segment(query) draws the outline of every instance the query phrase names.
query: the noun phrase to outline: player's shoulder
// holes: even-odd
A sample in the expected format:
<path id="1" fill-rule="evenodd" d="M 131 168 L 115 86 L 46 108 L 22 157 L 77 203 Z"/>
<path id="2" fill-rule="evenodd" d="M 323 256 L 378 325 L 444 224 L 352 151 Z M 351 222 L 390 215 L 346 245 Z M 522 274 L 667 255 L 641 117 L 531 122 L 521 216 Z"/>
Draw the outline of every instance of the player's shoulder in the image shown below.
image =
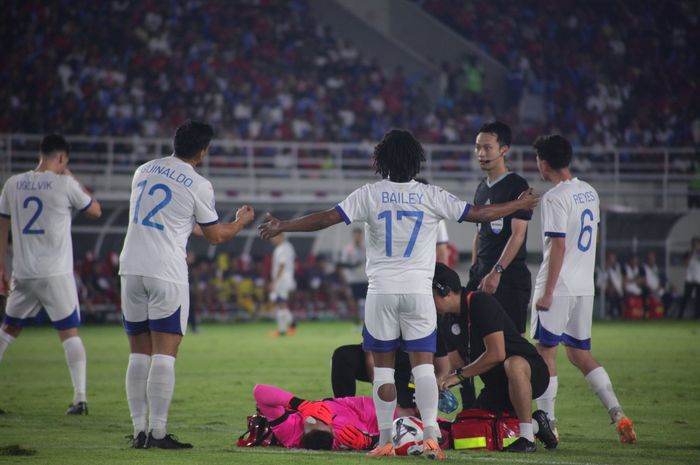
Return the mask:
<path id="1" fill-rule="evenodd" d="M 527 181 L 524 177 L 517 173 L 510 171 L 504 180 L 507 185 L 515 187 L 521 187 L 525 189 L 529 187 L 529 185 Z"/>
<path id="2" fill-rule="evenodd" d="M 5 188 L 14 188 L 17 184 L 17 182 L 23 179 L 29 172 L 25 172 L 23 173 L 19 173 L 11 176 L 4 182 L 2 187 Z"/>
<path id="3" fill-rule="evenodd" d="M 587 190 L 592 191 L 597 194 L 597 190 L 588 182 L 584 180 L 578 179 L 580 178 L 574 178 L 576 184 L 579 188 L 579 189 L 583 188 Z"/>

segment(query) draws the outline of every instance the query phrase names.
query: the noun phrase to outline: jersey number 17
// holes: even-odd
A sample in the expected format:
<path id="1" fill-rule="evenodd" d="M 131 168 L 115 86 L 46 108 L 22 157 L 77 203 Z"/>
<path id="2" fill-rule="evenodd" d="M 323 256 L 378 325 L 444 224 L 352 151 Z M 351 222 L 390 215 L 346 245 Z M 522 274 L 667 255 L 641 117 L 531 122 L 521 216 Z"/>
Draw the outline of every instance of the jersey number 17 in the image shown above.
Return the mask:
<path id="1" fill-rule="evenodd" d="M 409 241 L 403 255 L 405 257 L 410 257 L 412 252 L 423 221 L 424 212 L 420 211 L 404 211 L 400 210 L 396 212 L 396 220 L 401 221 L 404 217 L 415 218 L 415 224 Z M 380 220 L 385 220 L 385 234 L 386 238 L 385 242 L 386 246 L 386 256 L 392 256 L 392 210 L 386 210 L 379 213 L 378 218 Z"/>

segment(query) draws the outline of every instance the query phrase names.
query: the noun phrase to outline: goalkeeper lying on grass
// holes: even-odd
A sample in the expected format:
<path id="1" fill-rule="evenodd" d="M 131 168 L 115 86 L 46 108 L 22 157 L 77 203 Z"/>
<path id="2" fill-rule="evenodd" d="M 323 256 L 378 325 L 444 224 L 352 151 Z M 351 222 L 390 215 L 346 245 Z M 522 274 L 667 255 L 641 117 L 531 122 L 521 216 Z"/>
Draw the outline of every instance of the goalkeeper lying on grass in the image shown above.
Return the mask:
<path id="1" fill-rule="evenodd" d="M 345 449 L 360 450 L 370 450 L 377 440 L 379 432 L 372 397 L 349 397 L 312 401 L 301 399 L 277 387 L 261 384 L 257 384 L 253 392 L 258 409 L 268 420 L 274 434 L 283 446 L 290 448 L 297 448 L 331 450 Z"/>

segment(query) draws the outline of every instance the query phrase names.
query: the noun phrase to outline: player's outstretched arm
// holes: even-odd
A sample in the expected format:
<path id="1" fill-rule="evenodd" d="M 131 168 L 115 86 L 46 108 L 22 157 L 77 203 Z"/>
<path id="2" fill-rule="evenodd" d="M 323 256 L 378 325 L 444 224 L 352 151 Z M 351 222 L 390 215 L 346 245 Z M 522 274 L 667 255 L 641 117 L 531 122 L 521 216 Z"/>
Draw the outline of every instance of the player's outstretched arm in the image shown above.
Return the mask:
<path id="1" fill-rule="evenodd" d="M 233 238 L 244 228 L 254 220 L 254 209 L 248 205 L 244 205 L 236 211 L 236 216 L 235 221 L 228 223 L 218 223 L 213 225 L 201 227 L 202 233 L 207 241 L 213 245 L 225 242 Z"/>
<path id="2" fill-rule="evenodd" d="M 489 205 L 475 206 L 471 206 L 467 215 L 463 220 L 471 222 L 483 222 L 492 221 L 506 216 L 520 210 L 530 210 L 537 206 L 539 200 L 539 196 L 535 195 L 532 188 L 521 193 L 518 199 L 508 202 Z"/>
<path id="3" fill-rule="evenodd" d="M 269 212 L 265 214 L 267 221 L 258 227 L 260 235 L 263 239 L 269 239 L 283 232 L 317 231 L 334 225 L 342 221 L 342 217 L 335 208 L 320 212 L 313 213 L 302 217 L 286 220 L 281 220 L 272 216 Z"/>

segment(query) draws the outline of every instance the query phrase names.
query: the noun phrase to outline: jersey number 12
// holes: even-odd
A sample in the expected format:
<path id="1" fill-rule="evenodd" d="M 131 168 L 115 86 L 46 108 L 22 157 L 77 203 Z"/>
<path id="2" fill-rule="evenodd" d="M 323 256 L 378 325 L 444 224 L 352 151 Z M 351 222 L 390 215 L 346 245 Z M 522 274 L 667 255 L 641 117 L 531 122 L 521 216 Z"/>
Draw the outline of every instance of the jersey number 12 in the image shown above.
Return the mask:
<path id="1" fill-rule="evenodd" d="M 172 191 L 167 185 L 160 183 L 153 185 L 149 190 L 147 195 L 152 196 L 158 191 L 163 191 L 165 195 L 163 199 L 148 212 L 141 222 L 142 225 L 160 230 L 164 230 L 164 226 L 162 224 L 152 221 L 152 218 L 172 200 Z M 139 210 L 143 194 L 146 188 L 147 180 L 143 180 L 136 185 L 140 188 L 140 191 L 135 206 L 133 218 L 133 223 L 138 223 Z"/>

